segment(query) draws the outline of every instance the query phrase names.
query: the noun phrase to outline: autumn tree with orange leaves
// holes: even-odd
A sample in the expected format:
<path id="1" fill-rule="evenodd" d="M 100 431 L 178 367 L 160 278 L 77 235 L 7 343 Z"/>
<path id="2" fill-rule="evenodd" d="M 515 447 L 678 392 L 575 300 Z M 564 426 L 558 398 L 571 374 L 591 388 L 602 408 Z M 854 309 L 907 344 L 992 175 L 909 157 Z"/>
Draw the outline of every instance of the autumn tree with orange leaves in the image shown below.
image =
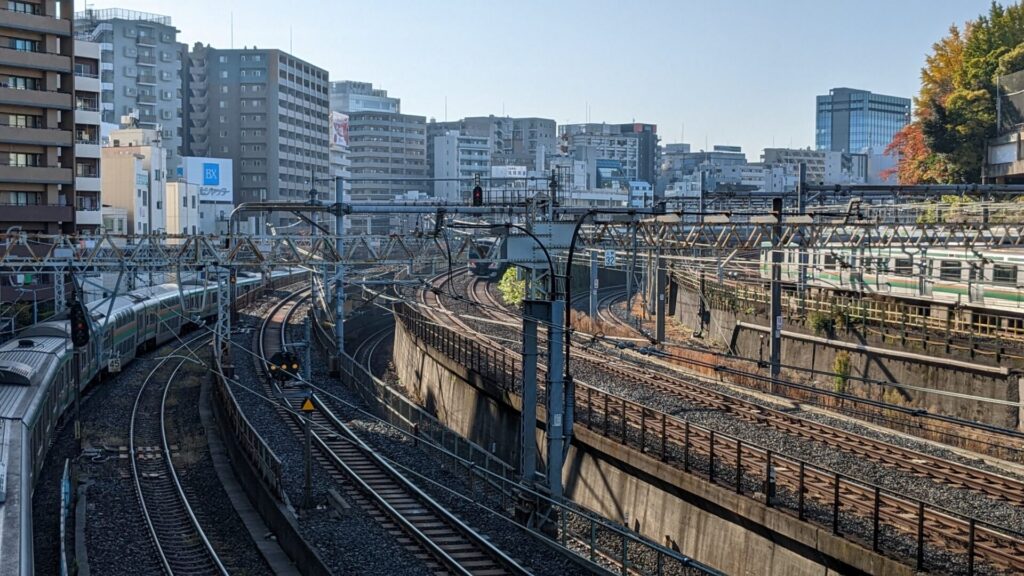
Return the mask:
<path id="1" fill-rule="evenodd" d="M 996 135 L 996 83 L 999 76 L 1024 69 L 1024 6 L 1017 4 L 1005 8 L 993 2 L 988 14 L 966 24 L 962 30 L 952 25 L 948 35 L 934 44 L 921 73 L 922 88 L 914 101 L 915 119 L 895 136 L 885 153 L 897 157 L 897 165 L 886 176 L 895 173 L 901 184 L 946 183 L 968 183 L 980 181 L 988 140 Z"/>

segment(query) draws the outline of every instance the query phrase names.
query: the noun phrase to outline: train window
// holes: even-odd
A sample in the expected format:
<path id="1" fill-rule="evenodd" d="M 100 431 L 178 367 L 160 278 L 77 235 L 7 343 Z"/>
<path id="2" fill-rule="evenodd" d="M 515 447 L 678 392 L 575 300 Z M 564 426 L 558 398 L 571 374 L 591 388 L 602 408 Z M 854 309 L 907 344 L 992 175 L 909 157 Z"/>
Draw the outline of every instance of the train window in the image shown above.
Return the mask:
<path id="1" fill-rule="evenodd" d="M 970 280 L 977 281 L 982 279 L 982 273 L 983 269 L 981 265 L 974 262 L 968 262 L 969 276 Z"/>
<path id="2" fill-rule="evenodd" d="M 908 276 L 913 275 L 913 260 L 908 258 L 906 259 L 897 258 L 895 261 L 895 265 L 894 267 L 896 275 L 901 275 Z"/>
<path id="3" fill-rule="evenodd" d="M 834 255 L 830 254 L 824 254 L 824 262 L 823 266 L 827 269 L 832 269 L 836 267 L 836 259 Z"/>
<path id="4" fill-rule="evenodd" d="M 960 281 L 962 277 L 961 274 L 961 262 L 957 260 L 942 260 L 940 263 L 939 277 L 943 280 L 954 281 Z"/>
<path id="5" fill-rule="evenodd" d="M 999 285 L 1017 286 L 1017 275 L 1018 271 L 1016 265 L 1011 265 L 995 264 L 993 268 L 993 283 Z"/>

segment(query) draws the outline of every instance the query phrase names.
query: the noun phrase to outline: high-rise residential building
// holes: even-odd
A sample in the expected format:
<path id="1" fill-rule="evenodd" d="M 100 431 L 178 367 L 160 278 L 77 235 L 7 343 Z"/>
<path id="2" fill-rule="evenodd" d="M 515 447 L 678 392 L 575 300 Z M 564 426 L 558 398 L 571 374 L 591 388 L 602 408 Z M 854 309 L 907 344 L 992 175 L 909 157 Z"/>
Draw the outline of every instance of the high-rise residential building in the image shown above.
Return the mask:
<path id="1" fill-rule="evenodd" d="M 411 191 L 423 191 L 431 188 L 426 179 L 427 173 L 426 150 L 426 117 L 398 113 L 358 111 L 349 113 L 349 155 L 353 180 L 351 190 L 352 202 L 364 201 L 387 203 Z M 354 231 L 379 233 L 386 232 L 390 226 L 389 217 L 361 218 L 353 216 L 351 222 Z"/>
<path id="2" fill-rule="evenodd" d="M 649 183 L 653 186 L 656 182 L 658 173 L 658 139 L 655 125 L 638 123 L 624 124 L 604 124 L 589 123 L 563 125 L 558 127 L 561 152 L 570 156 L 574 155 L 574 151 L 581 148 L 593 148 L 601 159 L 618 160 L 621 164 L 623 172 L 627 180 L 642 180 Z"/>
<path id="3" fill-rule="evenodd" d="M 834 88 L 826 95 L 816 96 L 816 132 L 815 141 L 817 149 L 851 153 L 882 152 L 891 142 L 896 133 L 910 122 L 911 102 L 909 98 L 876 94 L 869 91 L 847 88 Z"/>
<path id="4" fill-rule="evenodd" d="M 647 182 L 653 187 L 656 182 L 659 173 L 658 168 L 659 162 L 658 155 L 659 151 L 657 131 L 656 125 L 640 123 L 619 124 L 620 135 L 630 135 L 638 140 L 637 153 L 638 151 L 636 180 Z"/>
<path id="5" fill-rule="evenodd" d="M 8 2 L 0 13 L 0 33 L 4 38 L 5 48 L 0 55 L 0 137 L 3 151 L 0 155 L 0 231 L 19 226 L 22 230 L 54 233 L 74 231 L 74 134 L 75 120 L 73 112 L 76 103 L 73 71 L 72 2 L 32 1 Z M 89 101 L 88 108 L 96 106 L 96 101 Z"/>
<path id="6" fill-rule="evenodd" d="M 74 111 L 75 166 L 76 228 L 79 232 L 93 232 L 103 225 L 100 178 L 101 140 L 101 98 L 102 90 L 99 76 L 101 68 L 101 46 L 97 43 L 75 40 L 74 65 L 76 99 L 83 104 Z"/>
<path id="7" fill-rule="evenodd" d="M 432 162 L 434 157 L 434 138 L 442 136 L 451 131 L 457 131 L 464 136 L 486 137 L 490 140 L 491 148 L 490 155 L 491 164 L 497 166 L 525 166 L 532 170 L 540 171 L 544 169 L 544 156 L 538 157 L 538 153 L 554 154 L 557 150 L 556 124 L 554 120 L 541 118 L 522 118 L 492 116 L 482 117 L 469 117 L 455 121 L 438 122 L 432 119 L 427 125 L 427 153 L 430 176 L 437 176 Z"/>
<path id="8" fill-rule="evenodd" d="M 312 186 L 325 187 L 316 181 L 330 177 L 329 156 L 329 83 L 327 71 L 282 51 L 274 49 L 219 49 L 197 43 L 188 55 L 188 72 L 184 84 L 187 94 L 187 110 L 184 115 L 186 155 L 233 159 L 235 204 L 262 201 L 281 202 L 306 202 Z M 273 224 L 292 223 L 292 216 L 275 214 Z M 253 221 L 253 225 L 262 229 L 263 225 Z"/>
<path id="9" fill-rule="evenodd" d="M 407 198 L 431 188 L 427 178 L 427 142 L 425 117 L 401 113 L 401 103 L 399 98 L 389 96 L 386 90 L 374 88 L 370 83 L 351 81 L 331 82 L 331 110 L 348 116 L 346 163 L 353 179 L 346 190 L 353 202 L 389 203 L 400 197 Z M 393 224 L 389 216 L 353 216 L 349 220 L 352 232 L 377 233 L 387 232 Z M 335 164 L 341 166 L 341 159 L 336 159 Z"/>
<path id="10" fill-rule="evenodd" d="M 159 131 L 168 154 L 168 163 L 172 170 L 179 166 L 182 144 L 182 74 L 181 45 L 177 40 L 178 30 L 172 25 L 170 17 L 131 10 L 116 9 L 87 9 L 75 14 L 75 33 L 77 38 L 101 44 L 103 68 L 100 73 L 103 90 L 102 102 L 106 105 L 102 114 L 102 121 L 108 123 L 120 123 L 120 118 L 137 111 L 138 127 Z"/>
<path id="11" fill-rule="evenodd" d="M 811 184 L 826 185 L 846 183 L 851 183 L 854 179 L 853 155 L 847 153 L 827 150 L 796 149 L 782 148 L 766 148 L 762 156 L 762 162 L 767 165 L 790 165 L 796 170 L 800 163 L 806 165 L 806 181 Z"/>
<path id="12" fill-rule="evenodd" d="M 372 83 L 345 80 L 330 82 L 330 109 L 346 113 L 367 111 L 396 113 L 400 113 L 400 99 L 395 97 L 389 97 L 386 90 L 373 88 Z"/>
<path id="13" fill-rule="evenodd" d="M 452 131 L 434 138 L 434 172 L 437 179 L 434 183 L 435 198 L 453 203 L 468 202 L 473 187 L 475 177 L 486 178 L 491 173 L 491 142 L 488 136 L 463 135 L 456 131 Z"/>

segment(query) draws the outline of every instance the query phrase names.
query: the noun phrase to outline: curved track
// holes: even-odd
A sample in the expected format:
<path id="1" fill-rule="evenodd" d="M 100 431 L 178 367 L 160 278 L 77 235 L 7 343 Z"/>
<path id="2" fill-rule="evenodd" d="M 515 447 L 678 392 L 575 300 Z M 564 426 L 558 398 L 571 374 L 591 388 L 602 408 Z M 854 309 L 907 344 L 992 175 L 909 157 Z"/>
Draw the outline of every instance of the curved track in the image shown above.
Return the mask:
<path id="1" fill-rule="evenodd" d="M 175 355 L 188 348 L 188 344 L 209 339 L 204 337 L 190 340 L 160 361 L 149 374 L 140 389 L 132 411 L 130 429 L 130 452 L 132 456 L 132 471 L 139 503 L 164 570 L 168 575 L 189 575 L 228 574 L 195 516 L 178 478 L 172 459 L 173 450 L 167 439 L 164 414 L 170 388 L 181 368 L 190 359 Z"/>
<path id="2" fill-rule="evenodd" d="M 825 443 L 840 450 L 948 485 L 970 489 L 989 497 L 1017 504 L 1024 503 L 1024 482 L 886 443 L 770 408 L 702 386 L 699 382 L 713 379 L 695 375 L 684 378 L 650 369 L 584 350 L 573 350 L 573 362 L 586 362 L 612 376 L 620 382 L 653 388 L 680 397 L 689 403 L 729 413 L 750 422 L 771 427 L 791 435 Z M 840 481 L 840 477 L 800 466 L 778 468 L 777 486 L 810 501 L 831 502 L 839 493 L 851 512 L 864 517 L 871 517 L 874 510 L 890 525 L 910 534 L 920 531 L 919 522 L 935 534 L 947 534 L 949 541 L 940 540 L 932 543 L 944 546 L 967 541 L 969 528 L 975 549 L 995 564 L 1013 569 L 1024 569 L 1024 543 L 1019 536 L 970 525 L 939 510 L 925 515 L 912 500 L 894 499 L 879 508 L 877 492 L 862 484 Z M 659 428 L 662 438 L 660 452 L 664 460 L 667 449 L 689 446 L 685 462 L 697 456 L 707 459 L 717 445 L 717 455 L 712 459 L 713 465 L 756 473 L 773 462 L 778 466 L 780 458 L 755 447 L 689 426 L 686 422 L 658 415 L 656 411 L 605 392 L 577 379 L 576 414 L 587 414 L 587 425 L 593 425 L 590 413 L 605 413 L 603 433 L 609 434 L 609 414 L 615 414 L 614 428 L 621 426 L 620 441 L 638 445 L 641 450 L 657 451 L 657 445 L 644 439 Z M 440 295 L 451 277 L 445 275 L 434 278 L 432 290 L 421 292 L 421 303 L 434 314 L 434 321 L 473 334 L 486 346 L 503 349 L 504 344 L 473 328 L 446 307 Z M 483 308 L 496 321 L 505 315 L 506 325 L 518 326 L 486 290 L 486 283 L 469 281 L 469 299 L 484 304 Z"/>
<path id="3" fill-rule="evenodd" d="M 302 405 L 308 397 L 316 408 L 308 413 L 310 433 L 321 461 L 331 476 L 346 484 L 354 485 L 356 489 L 349 492 L 349 497 L 385 527 L 402 530 L 406 537 L 399 540 L 426 557 L 436 571 L 463 575 L 492 576 L 507 574 L 529 574 L 524 568 L 493 545 L 481 534 L 465 524 L 413 484 L 368 446 L 332 412 L 330 406 L 315 394 L 311 395 L 299 387 L 276 388 L 275 394 L 284 400 L 280 410 L 291 416 L 292 430 L 304 434 L 299 416 Z M 288 320 L 306 297 L 307 291 L 293 293 L 275 306 L 261 328 L 260 337 L 261 357 L 266 358 L 286 345 Z M 364 341 L 358 352 L 364 359 L 372 358 L 373 350 L 387 337 L 388 329 L 383 329 Z"/>

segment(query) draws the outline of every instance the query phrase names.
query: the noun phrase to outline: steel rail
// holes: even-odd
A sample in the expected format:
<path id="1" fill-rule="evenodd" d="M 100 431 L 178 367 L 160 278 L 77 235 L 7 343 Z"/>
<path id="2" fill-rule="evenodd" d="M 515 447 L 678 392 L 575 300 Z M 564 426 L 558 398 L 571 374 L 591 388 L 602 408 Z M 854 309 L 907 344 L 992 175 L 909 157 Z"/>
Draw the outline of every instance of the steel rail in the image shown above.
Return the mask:
<path id="1" fill-rule="evenodd" d="M 129 449 L 131 457 L 133 480 L 140 506 L 152 539 L 159 555 L 161 564 L 168 575 L 190 573 L 189 569 L 176 568 L 176 559 L 170 557 L 174 552 L 166 546 L 166 534 L 161 534 L 154 519 L 157 510 L 151 509 L 147 501 L 139 468 L 136 441 L 136 425 L 139 419 L 142 400 L 150 383 L 166 364 L 172 360 L 178 352 L 194 342 L 209 338 L 209 335 L 200 335 L 191 339 L 175 349 L 171 356 L 163 357 L 147 376 L 137 395 L 132 411 L 129 432 Z M 164 409 L 167 392 L 178 371 L 188 359 L 180 359 L 167 379 L 161 398 L 159 415 L 160 421 L 160 432 L 166 465 L 173 484 L 176 498 L 188 519 L 187 527 L 194 531 L 197 538 L 201 541 L 210 565 L 191 573 L 208 573 L 212 569 L 224 576 L 228 573 L 198 521 L 181 485 L 171 459 L 164 418 Z"/>

